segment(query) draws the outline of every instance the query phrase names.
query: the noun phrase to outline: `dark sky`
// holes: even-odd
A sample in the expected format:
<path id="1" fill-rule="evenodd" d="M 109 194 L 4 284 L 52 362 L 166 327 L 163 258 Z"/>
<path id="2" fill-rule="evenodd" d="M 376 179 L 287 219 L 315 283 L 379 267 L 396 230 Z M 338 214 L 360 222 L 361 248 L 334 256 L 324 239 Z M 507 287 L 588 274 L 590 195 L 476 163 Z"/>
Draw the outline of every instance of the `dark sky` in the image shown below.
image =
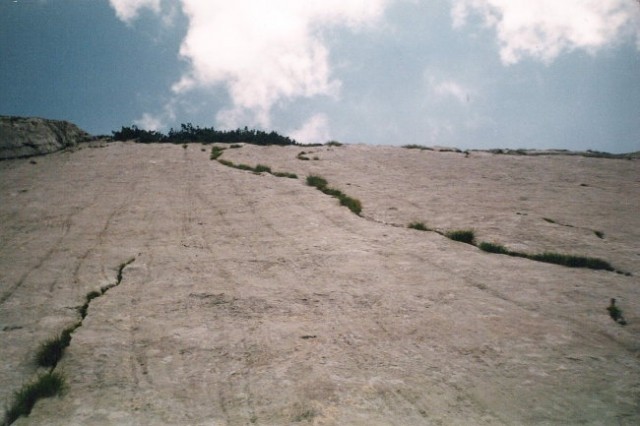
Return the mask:
<path id="1" fill-rule="evenodd" d="M 93 134 L 107 134 L 125 124 L 167 130 L 184 122 L 220 128 L 255 127 L 276 130 L 305 142 L 323 142 L 333 139 L 349 143 L 442 145 L 463 148 L 556 148 L 621 152 L 640 151 L 640 6 L 634 0 L 371 0 L 268 0 L 175 0 L 0 0 L 0 115 L 31 115 L 70 120 Z"/>

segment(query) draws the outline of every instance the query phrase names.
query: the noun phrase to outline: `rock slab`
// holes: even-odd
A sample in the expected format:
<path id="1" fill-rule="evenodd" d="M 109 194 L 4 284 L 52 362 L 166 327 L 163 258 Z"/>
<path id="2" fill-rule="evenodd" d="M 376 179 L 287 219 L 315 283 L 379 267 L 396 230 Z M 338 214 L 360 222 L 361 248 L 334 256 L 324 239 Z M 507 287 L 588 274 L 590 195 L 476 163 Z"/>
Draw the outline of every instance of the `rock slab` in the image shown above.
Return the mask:
<path id="1" fill-rule="evenodd" d="M 91 139 L 89 134 L 74 124 L 66 121 L 54 120 L 32 117 L 0 116 L 0 160 L 28 157 L 52 153 Z"/>

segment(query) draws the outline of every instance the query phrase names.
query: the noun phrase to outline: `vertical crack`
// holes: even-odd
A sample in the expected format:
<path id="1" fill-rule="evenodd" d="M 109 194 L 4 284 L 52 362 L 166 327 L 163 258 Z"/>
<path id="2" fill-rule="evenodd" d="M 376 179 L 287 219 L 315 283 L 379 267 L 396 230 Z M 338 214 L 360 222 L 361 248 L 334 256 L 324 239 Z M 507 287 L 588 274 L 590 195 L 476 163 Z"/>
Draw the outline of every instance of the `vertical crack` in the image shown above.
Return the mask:
<path id="1" fill-rule="evenodd" d="M 14 400 L 11 406 L 6 411 L 3 425 L 9 425 L 22 416 L 28 416 L 36 402 L 40 399 L 60 395 L 65 385 L 64 377 L 58 372 L 54 371 L 64 354 L 65 349 L 70 345 L 72 335 L 82 324 L 88 313 L 89 306 L 93 300 L 104 295 L 111 289 L 121 284 L 123 277 L 123 272 L 126 267 L 135 261 L 135 256 L 127 261 L 120 264 L 118 268 L 115 282 L 103 287 L 98 291 L 91 291 L 86 295 L 84 304 L 77 309 L 81 317 L 79 321 L 63 330 L 59 335 L 48 340 L 41 344 L 36 353 L 35 360 L 38 365 L 49 369 L 47 373 L 41 375 L 34 381 L 25 385 L 19 390 L 14 393 Z"/>

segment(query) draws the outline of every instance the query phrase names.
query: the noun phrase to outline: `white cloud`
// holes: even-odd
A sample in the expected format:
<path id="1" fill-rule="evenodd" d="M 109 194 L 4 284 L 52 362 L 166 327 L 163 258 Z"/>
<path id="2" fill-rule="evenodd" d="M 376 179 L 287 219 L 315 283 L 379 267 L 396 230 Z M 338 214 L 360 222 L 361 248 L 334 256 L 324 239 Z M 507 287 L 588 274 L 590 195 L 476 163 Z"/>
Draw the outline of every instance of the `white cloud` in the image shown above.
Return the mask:
<path id="1" fill-rule="evenodd" d="M 144 113 L 140 119 L 134 121 L 134 124 L 140 128 L 146 130 L 159 130 L 163 128 L 164 124 L 161 118 L 148 113 Z"/>
<path id="2" fill-rule="evenodd" d="M 640 8 L 636 1 L 630 0 L 454 0 L 451 14 L 454 28 L 459 28 L 467 23 L 470 15 L 475 13 L 480 16 L 486 26 L 495 29 L 500 45 L 500 58 L 505 65 L 515 64 L 527 56 L 549 63 L 561 53 L 579 49 L 592 53 L 635 33 L 640 50 Z"/>
<path id="3" fill-rule="evenodd" d="M 148 8 L 156 13 L 160 13 L 161 9 L 161 0 L 109 0 L 111 5 L 115 9 L 117 17 L 125 22 L 129 23 L 137 18 L 139 11 L 144 8 Z"/>
<path id="4" fill-rule="evenodd" d="M 218 122 L 228 128 L 249 122 L 266 127 L 270 124 L 271 110 L 280 103 L 300 97 L 338 96 L 341 83 L 332 77 L 328 49 L 323 39 L 322 31 L 333 26 L 346 26 L 354 30 L 373 25 L 382 15 L 390 0 L 244 0 L 179 0 L 188 22 L 188 30 L 180 49 L 180 56 L 190 64 L 189 70 L 171 87 L 176 95 L 222 85 L 228 90 L 232 105 L 218 114 Z M 110 0 L 118 16 L 128 22 L 135 18 L 140 9 L 146 7 L 159 13 L 161 8 L 160 0 Z"/>
<path id="5" fill-rule="evenodd" d="M 452 80 L 446 80 L 438 82 L 434 78 L 430 78 L 430 82 L 431 90 L 438 96 L 444 98 L 452 98 L 462 103 L 469 102 L 470 98 L 471 90 L 465 87 L 461 84 Z"/>
<path id="6" fill-rule="evenodd" d="M 329 122 L 327 116 L 324 114 L 316 114 L 304 123 L 302 127 L 290 133 L 290 136 L 298 142 L 307 144 L 314 143 L 322 143 L 326 142 L 330 139 Z"/>

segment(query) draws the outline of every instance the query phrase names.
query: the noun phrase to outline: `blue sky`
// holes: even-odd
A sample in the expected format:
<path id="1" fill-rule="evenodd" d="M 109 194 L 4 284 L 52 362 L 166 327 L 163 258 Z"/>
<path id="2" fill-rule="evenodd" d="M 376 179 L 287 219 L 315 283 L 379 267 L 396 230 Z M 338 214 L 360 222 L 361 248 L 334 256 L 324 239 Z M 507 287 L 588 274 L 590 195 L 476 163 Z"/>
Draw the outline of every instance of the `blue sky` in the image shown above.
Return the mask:
<path id="1" fill-rule="evenodd" d="M 333 139 L 349 143 L 442 145 L 463 148 L 555 148 L 623 152 L 640 151 L 640 1 L 631 0 L 234 0 L 0 0 L 0 115 L 33 115 L 72 121 L 93 134 L 108 134 L 124 124 L 165 131 L 184 122 L 219 128 L 252 127 L 276 130 L 304 142 L 323 142 Z"/>

